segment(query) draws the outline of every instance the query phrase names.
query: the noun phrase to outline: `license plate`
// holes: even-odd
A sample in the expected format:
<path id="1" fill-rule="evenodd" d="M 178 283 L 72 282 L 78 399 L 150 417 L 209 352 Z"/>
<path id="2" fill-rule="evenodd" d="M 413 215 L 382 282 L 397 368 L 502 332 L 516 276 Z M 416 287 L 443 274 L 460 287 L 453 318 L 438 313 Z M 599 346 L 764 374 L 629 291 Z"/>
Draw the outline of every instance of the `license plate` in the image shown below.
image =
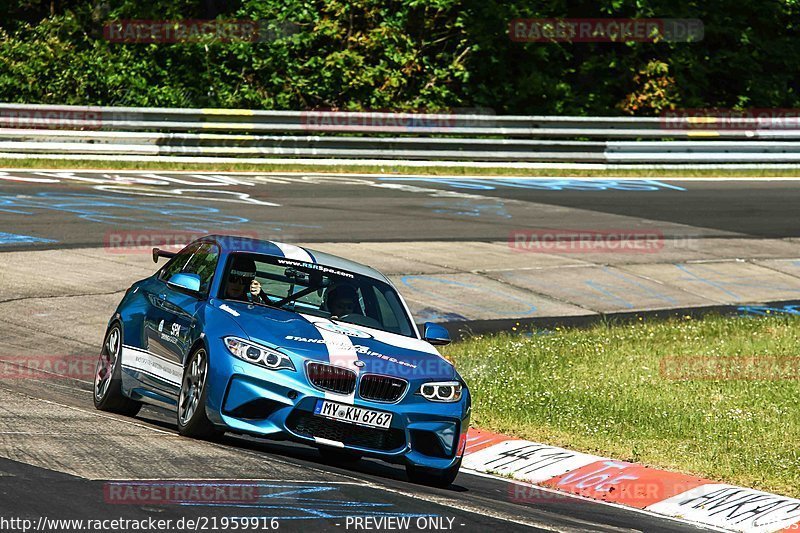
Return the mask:
<path id="1" fill-rule="evenodd" d="M 341 404 L 324 400 L 318 400 L 313 414 L 320 416 L 350 423 L 385 429 L 389 428 L 393 415 L 390 413 Z"/>

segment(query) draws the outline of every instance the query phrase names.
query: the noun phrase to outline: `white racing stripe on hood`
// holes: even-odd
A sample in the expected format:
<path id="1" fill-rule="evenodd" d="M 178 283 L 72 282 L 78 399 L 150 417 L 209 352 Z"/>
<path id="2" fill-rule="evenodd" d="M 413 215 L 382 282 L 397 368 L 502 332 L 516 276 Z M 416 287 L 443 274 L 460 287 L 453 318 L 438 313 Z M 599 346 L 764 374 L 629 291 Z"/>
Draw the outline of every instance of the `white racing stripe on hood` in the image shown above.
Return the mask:
<path id="1" fill-rule="evenodd" d="M 440 355 L 436 348 L 426 341 L 419 339 L 380 330 L 376 329 L 359 326 L 353 326 L 371 334 L 375 340 L 394 347 L 423 352 L 435 355 Z"/>
<path id="2" fill-rule="evenodd" d="M 361 369 L 354 364 L 358 359 L 358 355 L 350 337 L 344 334 L 335 332 L 325 328 L 325 325 L 335 326 L 335 324 L 324 318 L 309 315 L 301 314 L 301 316 L 314 325 L 324 341 L 324 345 L 328 353 L 330 364 L 356 372 L 357 375 Z M 354 402 L 355 390 L 351 394 L 345 395 L 324 391 L 325 399 L 352 405 Z"/>
<path id="3" fill-rule="evenodd" d="M 398 334 L 378 329 L 350 323 L 346 322 L 340 322 L 340 324 L 348 329 L 359 331 L 381 343 L 397 348 L 426 353 L 434 355 L 441 356 L 436 348 L 426 341 L 421 339 Z M 359 341 L 358 337 L 354 337 L 357 344 Z M 398 354 L 386 354 L 395 356 Z"/>
<path id="4" fill-rule="evenodd" d="M 301 248 L 295 245 L 272 241 L 281 251 L 287 259 L 297 260 L 309 263 L 314 263 L 314 261 L 308 252 Z"/>

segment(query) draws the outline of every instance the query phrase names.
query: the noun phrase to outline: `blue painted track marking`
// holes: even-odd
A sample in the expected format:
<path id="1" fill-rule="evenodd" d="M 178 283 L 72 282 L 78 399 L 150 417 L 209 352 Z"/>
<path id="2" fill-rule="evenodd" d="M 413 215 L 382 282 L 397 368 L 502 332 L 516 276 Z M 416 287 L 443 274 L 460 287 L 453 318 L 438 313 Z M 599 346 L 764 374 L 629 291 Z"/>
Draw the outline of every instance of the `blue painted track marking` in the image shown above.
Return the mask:
<path id="1" fill-rule="evenodd" d="M 648 192 L 668 189 L 682 192 L 688 190 L 682 187 L 657 180 L 594 179 L 563 179 L 541 178 L 494 178 L 490 179 L 474 178 L 460 178 L 456 179 L 442 178 L 388 177 L 380 177 L 379 181 L 410 181 L 439 184 L 458 189 L 487 190 L 494 190 L 505 187 L 538 190 L 560 191 L 564 190 L 581 191 L 602 191 L 606 190 L 627 191 L 639 191 Z"/>
<path id="2" fill-rule="evenodd" d="M 127 199 L 117 196 L 90 194 L 51 193 L 43 192 L 31 196 L 23 197 L 0 195 L 0 206 L 22 208 L 27 210 L 50 210 L 71 213 L 84 220 L 106 224 L 156 223 L 160 226 L 168 225 L 194 231 L 204 231 L 210 227 L 222 225 L 236 225 L 248 223 L 248 218 L 221 214 L 216 208 L 173 201 L 149 201 L 144 203 L 137 199 Z M 110 214 L 109 209 L 121 210 L 120 214 Z"/>
<path id="3" fill-rule="evenodd" d="M 376 516 L 405 517 L 413 518 L 426 517 L 439 517 L 440 515 L 428 513 L 403 513 L 399 512 L 395 513 L 385 512 L 366 511 L 362 512 L 349 510 L 339 514 L 326 513 L 312 508 L 296 508 L 297 511 L 306 512 L 314 516 L 279 516 L 269 515 L 258 518 L 269 520 L 276 517 L 278 521 L 285 520 L 322 519 L 337 519 L 359 516 L 367 516 L 371 517 Z M 229 518 L 235 520 L 245 520 L 249 518 L 253 518 L 253 515 L 243 515 Z"/>
<path id="4" fill-rule="evenodd" d="M 470 289 L 495 296 L 502 295 L 510 300 L 522 304 L 522 315 L 529 315 L 534 314 L 537 308 L 521 298 L 514 296 L 505 294 L 476 285 L 467 283 L 450 280 L 428 275 L 406 275 L 401 278 L 401 283 L 414 292 L 422 292 L 429 296 L 430 291 L 425 291 L 415 286 L 413 282 L 418 280 L 430 282 L 447 286 L 452 286 Z M 486 311 L 487 305 L 465 303 L 465 301 L 440 295 L 437 295 L 437 301 L 447 302 L 470 308 L 476 309 L 480 311 Z M 507 311 L 509 310 L 505 307 L 502 309 Z"/>
<path id="5" fill-rule="evenodd" d="M 687 265 L 677 264 L 676 267 L 690 276 L 689 280 L 695 280 L 701 283 L 704 283 L 720 290 L 726 294 L 736 299 L 740 298 L 737 294 L 725 288 L 722 283 L 714 282 L 710 280 L 700 276 L 696 273 L 692 272 L 688 269 Z"/>
<path id="6" fill-rule="evenodd" d="M 670 304 L 677 305 L 679 302 L 675 299 L 652 288 L 648 287 L 641 282 L 638 277 L 619 272 L 607 267 L 603 267 L 604 271 L 609 274 L 620 279 L 625 283 L 638 288 L 645 293 L 656 299 L 661 300 Z"/>
<path id="7" fill-rule="evenodd" d="M 162 229 L 166 227 L 175 227 L 188 231 L 208 233 L 221 227 L 236 227 L 246 224 L 250 227 L 257 225 L 279 233 L 288 228 L 317 228 L 321 226 L 274 221 L 251 221 L 245 217 L 224 214 L 217 208 L 178 201 L 164 200 L 149 200 L 142 202 L 140 198 L 133 197 L 129 198 L 111 195 L 72 193 L 55 193 L 41 192 L 31 196 L 21 197 L 0 194 L 0 211 L 34 216 L 37 210 L 50 210 L 73 214 L 79 218 L 93 222 L 105 224 L 124 224 L 129 226 L 135 224 L 147 229 Z M 111 209 L 118 210 L 118 214 L 110 213 Z"/>
<path id="8" fill-rule="evenodd" d="M 333 485 L 318 485 L 276 484 L 256 481 L 256 488 L 265 494 L 257 494 L 257 501 L 240 503 L 217 501 L 202 502 L 198 501 L 180 501 L 176 504 L 187 507 L 221 507 L 243 509 L 254 509 L 279 511 L 274 514 L 259 518 L 287 520 L 333 519 L 351 516 L 432 517 L 436 517 L 440 515 L 429 513 L 417 513 L 395 512 L 388 510 L 397 506 L 393 503 L 374 501 L 354 500 L 347 498 L 342 499 L 316 498 L 314 494 L 341 495 L 341 486 Z M 192 482 L 199 485 L 222 486 L 231 486 L 230 482 L 222 484 L 211 482 Z M 244 520 L 256 518 L 255 514 L 228 517 L 237 520 Z M 252 485 L 246 482 L 247 487 Z"/>
<path id="9" fill-rule="evenodd" d="M 748 315 L 770 316 L 771 315 L 784 314 L 800 316 L 800 304 L 793 304 L 780 307 L 762 306 L 747 305 L 738 307 L 737 309 L 741 314 Z"/>
<path id="10" fill-rule="evenodd" d="M 591 281 L 584 281 L 585 285 L 601 294 L 598 294 L 578 288 L 579 289 L 571 289 L 564 286 L 559 286 L 560 296 L 557 297 L 575 305 L 584 298 L 588 298 L 600 302 L 608 301 L 609 299 L 620 301 L 623 306 L 627 306 L 629 302 L 599 287 L 594 287 Z M 505 274 L 506 278 L 519 279 L 521 284 L 528 284 L 536 288 L 545 295 L 552 286 L 549 282 L 544 282 L 536 278 L 525 272 L 509 272 Z M 603 294 L 607 294 L 608 298 L 603 297 Z"/>
<path id="11" fill-rule="evenodd" d="M 688 280 L 703 283 L 715 288 L 736 299 L 741 298 L 738 294 L 727 288 L 744 287 L 752 287 L 762 289 L 766 288 L 771 289 L 794 292 L 800 292 L 800 289 L 778 285 L 765 283 L 762 281 L 755 281 L 751 278 L 746 276 L 732 276 L 726 281 L 713 281 L 690 270 L 690 265 L 682 264 L 677 264 L 676 267 L 690 276 Z M 720 274 L 708 265 L 691 265 L 694 269 L 701 270 L 705 270 L 712 274 Z"/>
<path id="12" fill-rule="evenodd" d="M 672 305 L 678 305 L 678 301 L 671 297 L 645 285 L 635 276 L 616 271 L 610 267 L 602 267 L 602 271 L 611 276 L 618 278 L 623 284 L 634 288 L 630 289 L 623 286 L 610 285 L 609 283 L 583 279 L 583 284 L 591 290 L 585 290 L 569 289 L 565 287 L 559 288 L 561 294 L 560 299 L 564 299 L 575 305 L 580 305 L 580 300 L 588 298 L 598 302 L 606 302 L 615 303 L 620 306 L 629 309 L 635 308 L 634 304 L 618 293 L 624 291 L 624 294 L 643 294 Z M 512 272 L 507 274 L 507 277 L 520 279 L 524 283 L 531 284 L 541 292 L 547 294 L 551 284 L 532 278 L 529 273 Z"/>
<path id="13" fill-rule="evenodd" d="M 439 201 L 425 203 L 427 208 L 432 208 L 432 213 L 459 216 L 478 217 L 494 215 L 500 218 L 510 219 L 512 216 L 505 208 L 504 202 L 500 201 L 489 203 L 483 202 L 477 203 L 472 200 L 462 200 L 454 203 Z"/>
<path id="14" fill-rule="evenodd" d="M 415 316 L 421 321 L 464 321 L 468 320 L 466 317 L 457 313 L 447 312 L 440 312 L 440 311 L 430 307 L 426 307 L 416 311 Z"/>
<path id="15" fill-rule="evenodd" d="M 601 294 L 606 296 L 608 300 L 618 302 L 620 306 L 630 309 L 634 307 L 632 303 L 616 295 L 608 289 L 606 285 L 599 283 L 591 281 L 586 281 L 585 284 L 591 289 Z M 601 300 L 603 298 L 598 298 Z"/>
<path id="16" fill-rule="evenodd" d="M 16 234 L 0 232 L 0 245 L 30 244 L 45 243 L 53 243 L 58 241 L 50 239 L 36 237 Z"/>

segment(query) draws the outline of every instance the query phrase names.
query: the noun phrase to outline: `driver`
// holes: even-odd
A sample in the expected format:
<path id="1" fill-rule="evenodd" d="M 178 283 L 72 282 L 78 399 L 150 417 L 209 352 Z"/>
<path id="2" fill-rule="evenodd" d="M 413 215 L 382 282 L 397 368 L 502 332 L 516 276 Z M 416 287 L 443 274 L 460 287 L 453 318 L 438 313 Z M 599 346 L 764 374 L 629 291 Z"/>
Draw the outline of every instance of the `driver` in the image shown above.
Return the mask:
<path id="1" fill-rule="evenodd" d="M 233 300 L 246 301 L 251 303 L 266 304 L 268 299 L 261 289 L 261 285 L 259 281 L 255 279 L 256 273 L 255 261 L 245 256 L 237 256 L 234 259 L 231 269 L 229 270 L 226 288 L 226 297 Z"/>
<path id="2" fill-rule="evenodd" d="M 326 306 L 332 316 L 341 317 L 351 314 L 362 314 L 358 302 L 358 295 L 356 290 L 352 285 L 346 284 L 340 284 L 328 290 L 326 294 Z"/>

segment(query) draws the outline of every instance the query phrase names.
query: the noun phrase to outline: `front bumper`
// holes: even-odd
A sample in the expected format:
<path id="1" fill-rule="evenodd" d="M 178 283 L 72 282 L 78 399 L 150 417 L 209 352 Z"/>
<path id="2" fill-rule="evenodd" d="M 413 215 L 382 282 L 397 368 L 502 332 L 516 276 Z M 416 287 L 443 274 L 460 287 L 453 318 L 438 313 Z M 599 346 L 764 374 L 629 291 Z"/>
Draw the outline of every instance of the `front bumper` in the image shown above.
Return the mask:
<path id="1" fill-rule="evenodd" d="M 357 395 L 353 398 L 319 390 L 308 383 L 301 361 L 294 360 L 297 371 L 272 371 L 240 360 L 228 354 L 221 342 L 218 349 L 213 350 L 207 405 L 209 419 L 214 423 L 231 431 L 273 438 L 287 438 L 314 446 L 334 446 L 389 461 L 437 469 L 445 469 L 455 464 L 463 454 L 469 422 L 470 404 L 469 391 L 465 390 L 460 401 L 453 403 L 430 402 L 411 390 L 397 403 L 386 403 L 363 400 Z M 385 430 L 331 420 L 312 414 L 317 401 L 322 399 L 392 413 L 391 427 Z"/>

